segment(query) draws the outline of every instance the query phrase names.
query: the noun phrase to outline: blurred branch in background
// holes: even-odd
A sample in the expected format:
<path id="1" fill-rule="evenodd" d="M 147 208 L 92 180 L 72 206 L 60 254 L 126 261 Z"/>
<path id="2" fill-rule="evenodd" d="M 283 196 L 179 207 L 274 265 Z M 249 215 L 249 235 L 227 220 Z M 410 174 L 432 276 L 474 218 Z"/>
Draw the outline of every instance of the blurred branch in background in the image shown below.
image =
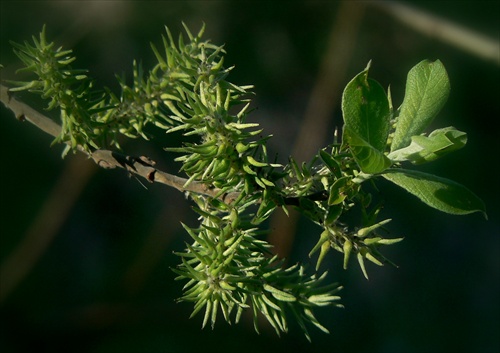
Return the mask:
<path id="1" fill-rule="evenodd" d="M 175 229 L 179 229 L 179 223 L 171 223 L 166 221 L 172 213 L 176 213 L 180 216 L 184 215 L 187 209 L 185 206 L 181 206 L 177 200 L 169 200 L 159 214 L 149 234 L 144 241 L 142 247 L 138 252 L 135 259 L 132 260 L 123 277 L 123 284 L 129 294 L 134 295 L 141 290 L 148 277 L 163 259 L 175 235 Z"/>
<path id="2" fill-rule="evenodd" d="M 407 5 L 392 1 L 375 1 L 370 4 L 382 9 L 406 25 L 426 35 L 457 47 L 483 59 L 495 62 L 498 65 L 500 65 L 500 42 L 470 29 L 442 18 L 433 15 L 416 9 Z M 477 6 L 481 6 L 479 2 Z"/>
<path id="3" fill-rule="evenodd" d="M 365 6 L 363 2 L 343 2 L 340 6 L 336 15 L 325 52 L 307 106 L 292 152 L 292 156 L 299 163 L 310 160 L 318 151 L 321 147 L 325 145 L 324 141 L 330 142 L 334 132 L 326 129 L 332 117 L 332 113 L 339 102 L 351 57 L 357 41 L 357 36 L 363 17 Z"/>
<path id="4" fill-rule="evenodd" d="M 72 159 L 66 164 L 64 169 L 52 190 L 46 199 L 34 221 L 29 228 L 17 247 L 9 254 L 0 267 L 0 277 L 2 281 L 0 288 L 0 303 L 4 301 L 8 296 L 34 268 L 38 261 L 48 248 L 66 219 L 72 207 L 78 199 L 81 193 L 96 170 L 95 166 L 88 163 L 84 163 L 79 159 Z"/>
<path id="5" fill-rule="evenodd" d="M 328 123 L 336 106 L 340 101 L 341 91 L 356 42 L 356 38 L 363 18 L 365 6 L 364 2 L 342 2 L 337 10 L 328 42 L 314 86 L 308 102 L 305 114 L 292 150 L 292 156 L 299 163 L 310 159 L 324 145 L 326 140 L 333 140 L 333 131 L 327 131 Z M 293 244 L 299 214 L 291 209 L 288 216 L 282 212 L 276 212 L 271 219 L 271 233 L 268 240 L 274 247 L 274 252 L 287 259 Z"/>

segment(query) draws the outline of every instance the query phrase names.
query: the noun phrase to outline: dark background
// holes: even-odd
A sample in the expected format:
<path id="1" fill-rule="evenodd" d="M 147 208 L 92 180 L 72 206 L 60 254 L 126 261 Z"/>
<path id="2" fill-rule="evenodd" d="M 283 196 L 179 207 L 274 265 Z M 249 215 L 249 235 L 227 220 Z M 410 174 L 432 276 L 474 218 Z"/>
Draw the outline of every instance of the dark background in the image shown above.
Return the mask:
<path id="1" fill-rule="evenodd" d="M 380 182 L 380 196 L 386 200 L 383 216 L 392 218 L 389 237 L 405 236 L 405 240 L 384 252 L 399 268 L 368 266 L 370 281 L 365 280 L 354 260 L 347 271 L 341 270 L 342 254 L 331 254 L 323 267 L 330 269 L 329 279 L 345 285 L 341 295 L 345 309 L 324 308 L 317 316 L 332 331 L 329 336 L 311 328 L 313 343 L 309 344 L 295 325 L 280 339 L 263 321 L 260 335 L 255 334 L 249 316 L 237 325 L 228 326 L 221 317 L 214 330 L 201 328 L 201 316 L 188 320 L 193 305 L 173 302 L 181 294 L 182 282 L 175 282 L 171 269 L 180 260 L 171 251 L 180 251 L 187 237 L 179 223 L 196 224 L 189 204 L 177 190 L 150 184 L 147 190 L 123 172 L 99 170 L 81 156 L 73 155 L 60 159 L 61 146 L 49 147 L 51 138 L 27 123 L 22 125 L 2 105 L 0 124 L 1 161 L 0 210 L 1 321 L 0 348 L 2 352 L 416 352 L 500 352 L 499 321 L 500 264 L 498 122 L 499 116 L 498 1 L 459 1 L 400 2 L 496 40 L 497 61 L 484 58 L 405 25 L 374 2 L 268 1 L 2 1 L 0 20 L 1 79 L 20 79 L 13 73 L 19 66 L 8 41 L 22 42 L 39 33 L 45 23 L 49 38 L 77 53 L 77 66 L 87 68 L 99 84 L 117 89 L 114 74 L 130 73 L 133 58 L 142 61 L 146 69 L 155 63 L 148 42 L 160 43 L 164 24 L 176 35 L 182 31 L 181 20 L 196 32 L 203 21 L 207 24 L 206 37 L 227 47 L 226 65 L 236 65 L 229 79 L 237 84 L 254 84 L 256 95 L 252 105 L 259 108 L 248 118 L 259 123 L 273 136 L 269 149 L 285 159 L 291 152 L 308 111 L 316 112 L 312 93 L 328 72 L 328 65 L 339 68 L 318 92 L 330 102 L 326 123 L 311 124 L 311 144 L 327 145 L 341 120 L 339 104 L 343 86 L 372 59 L 371 76 L 391 89 L 396 107 L 402 100 L 407 71 L 422 59 L 441 59 L 448 71 L 452 87 L 450 99 L 432 128 L 452 125 L 469 134 L 468 146 L 442 160 L 421 169 L 466 184 L 486 202 L 489 221 L 477 214 L 460 217 L 439 213 L 388 183 Z M 307 254 L 320 232 L 301 218 L 287 238 L 292 250 L 283 250 L 290 262 L 311 262 Z M 152 144 L 129 143 L 124 151 L 151 156 L 164 169 L 175 173 L 177 167 L 161 148 L 179 143 L 175 137 L 163 136 Z M 24 94 L 21 98 L 39 108 L 39 101 Z M 6 289 L 13 277 L 21 280 L 6 294 Z M 328 55 L 331 33 L 336 38 Z"/>

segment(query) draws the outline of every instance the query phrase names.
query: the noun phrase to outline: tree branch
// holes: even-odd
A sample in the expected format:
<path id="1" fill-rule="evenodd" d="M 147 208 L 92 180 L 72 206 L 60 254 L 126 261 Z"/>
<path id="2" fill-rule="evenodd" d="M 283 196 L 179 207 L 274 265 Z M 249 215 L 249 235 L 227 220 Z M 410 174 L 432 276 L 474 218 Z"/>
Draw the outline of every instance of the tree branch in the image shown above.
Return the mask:
<path id="1" fill-rule="evenodd" d="M 165 172 L 155 168 L 155 162 L 145 156 L 135 157 L 130 156 L 114 151 L 98 149 L 90 153 L 86 152 L 83 148 L 79 147 L 79 151 L 86 154 L 90 158 L 100 167 L 107 169 L 121 168 L 132 174 L 137 175 L 142 177 L 151 183 L 160 183 L 168 186 L 173 187 L 182 192 L 191 192 L 218 198 L 229 204 L 235 201 L 239 195 L 239 192 L 234 192 L 222 194 L 220 189 L 211 187 L 204 183 L 194 181 L 185 186 L 187 179 L 171 174 Z M 51 119 L 18 100 L 10 94 L 8 87 L 0 85 L 0 100 L 6 108 L 12 111 L 17 119 L 21 121 L 28 121 L 43 131 L 56 138 L 61 133 L 61 127 Z"/>

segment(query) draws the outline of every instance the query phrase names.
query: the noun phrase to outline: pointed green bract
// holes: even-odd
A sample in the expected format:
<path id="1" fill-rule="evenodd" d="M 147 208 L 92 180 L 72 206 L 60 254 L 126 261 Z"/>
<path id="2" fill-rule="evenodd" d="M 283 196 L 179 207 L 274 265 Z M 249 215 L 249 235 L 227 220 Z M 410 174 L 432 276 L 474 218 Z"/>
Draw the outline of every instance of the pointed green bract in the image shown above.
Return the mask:
<path id="1" fill-rule="evenodd" d="M 417 171 L 402 169 L 388 169 L 382 176 L 388 180 L 401 187 L 416 196 L 426 204 L 443 212 L 458 215 L 462 215 L 477 212 L 481 212 L 486 216 L 485 204 L 477 196 L 464 186 L 448 179 Z"/>
<path id="2" fill-rule="evenodd" d="M 448 76 L 443 64 L 438 60 L 432 62 L 424 60 L 411 69 L 408 75 L 406 86 L 405 96 L 401 108 L 391 146 L 391 152 L 410 145 L 411 137 L 422 133 L 429 125 L 444 105 L 449 95 L 450 87 Z"/>

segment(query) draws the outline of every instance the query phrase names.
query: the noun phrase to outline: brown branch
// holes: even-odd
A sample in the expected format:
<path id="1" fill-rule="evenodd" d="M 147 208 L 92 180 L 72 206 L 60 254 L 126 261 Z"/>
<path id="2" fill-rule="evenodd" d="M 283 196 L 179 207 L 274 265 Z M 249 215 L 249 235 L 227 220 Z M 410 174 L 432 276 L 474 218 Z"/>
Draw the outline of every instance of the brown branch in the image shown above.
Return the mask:
<path id="1" fill-rule="evenodd" d="M 156 182 L 175 188 L 182 192 L 191 192 L 218 198 L 229 204 L 235 201 L 239 195 L 239 192 L 225 193 L 221 194 L 221 190 L 217 188 L 211 187 L 205 183 L 194 181 L 186 185 L 187 179 L 171 174 L 165 172 L 155 168 L 155 162 L 145 156 L 135 157 L 130 156 L 114 151 L 98 149 L 89 153 L 79 146 L 78 151 L 86 154 L 90 158 L 99 166 L 106 169 L 121 168 L 132 174 L 142 177 L 151 183 Z M 12 111 L 18 120 L 23 121 L 28 121 L 43 131 L 56 138 L 61 133 L 61 127 L 51 119 L 44 115 L 12 96 L 7 87 L 0 85 L 0 100 L 6 108 Z"/>

